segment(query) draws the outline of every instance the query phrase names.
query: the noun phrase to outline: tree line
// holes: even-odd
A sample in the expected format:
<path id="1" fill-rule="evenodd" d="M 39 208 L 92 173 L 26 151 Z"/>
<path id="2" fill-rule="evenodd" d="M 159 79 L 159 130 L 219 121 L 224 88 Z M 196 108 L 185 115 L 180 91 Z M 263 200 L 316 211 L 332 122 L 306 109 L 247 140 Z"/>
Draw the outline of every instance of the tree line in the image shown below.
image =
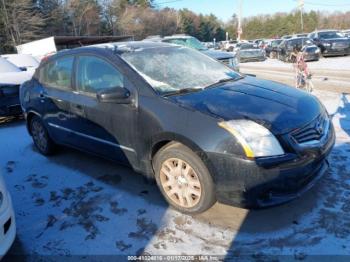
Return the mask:
<path id="1" fill-rule="evenodd" d="M 230 38 L 236 38 L 237 18 L 235 13 L 228 22 L 224 23 L 213 14 L 207 15 L 197 14 L 187 9 L 176 10 L 169 8 L 159 8 L 155 0 L 0 0 L 0 52 L 8 52 L 13 51 L 14 46 L 34 40 L 53 35 L 79 36 L 114 35 L 133 35 L 137 41 L 151 35 L 170 35 L 178 33 L 185 33 L 196 37 L 203 41 L 212 41 L 215 37 L 217 41 L 224 40 L 228 31 Z M 289 13 L 279 13 L 271 15 L 261 15 L 243 19 L 243 38 L 249 39 L 278 37 L 286 34 L 297 33 L 301 31 L 300 13 L 296 10 Z M 323 13 L 312 11 L 304 14 L 304 28 L 306 32 L 324 28 L 336 28 L 341 29 L 350 28 L 350 12 Z"/>

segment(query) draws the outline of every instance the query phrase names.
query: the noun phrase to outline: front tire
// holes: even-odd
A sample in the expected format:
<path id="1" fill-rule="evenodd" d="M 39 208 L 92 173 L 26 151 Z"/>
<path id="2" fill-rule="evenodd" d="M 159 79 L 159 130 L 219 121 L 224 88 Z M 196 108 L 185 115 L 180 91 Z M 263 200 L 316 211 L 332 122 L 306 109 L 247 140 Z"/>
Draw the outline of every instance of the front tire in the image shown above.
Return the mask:
<path id="1" fill-rule="evenodd" d="M 214 184 L 211 176 L 208 170 L 200 158 L 192 151 L 187 147 L 179 143 L 171 143 L 160 150 L 154 157 L 153 163 L 156 181 L 161 192 L 169 204 L 176 209 L 184 213 L 192 214 L 201 213 L 207 210 L 216 202 Z"/>
<path id="2" fill-rule="evenodd" d="M 29 128 L 30 126 L 30 132 L 32 136 L 33 141 L 36 147 L 40 153 L 46 156 L 51 155 L 55 152 L 56 146 L 52 139 L 50 137 L 47 130 L 42 121 L 38 116 L 35 116 L 30 119 Z"/>

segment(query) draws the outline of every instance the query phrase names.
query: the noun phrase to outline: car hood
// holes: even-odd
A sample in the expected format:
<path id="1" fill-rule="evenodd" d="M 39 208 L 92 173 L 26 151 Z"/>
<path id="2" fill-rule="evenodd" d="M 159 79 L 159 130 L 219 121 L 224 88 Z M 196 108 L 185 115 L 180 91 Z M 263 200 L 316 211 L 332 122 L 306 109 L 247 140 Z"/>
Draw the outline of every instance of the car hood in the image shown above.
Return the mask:
<path id="1" fill-rule="evenodd" d="M 317 98 L 303 91 L 278 83 L 246 76 L 245 78 L 234 82 L 228 82 L 224 84 L 198 92 L 168 97 L 175 102 L 184 107 L 190 108 L 226 121 L 234 119 L 249 119 L 261 124 L 270 130 L 276 135 L 287 133 L 308 123 L 318 116 L 324 109 L 323 105 L 319 102 Z"/>
<path id="2" fill-rule="evenodd" d="M 201 51 L 205 54 L 215 59 L 219 60 L 223 59 L 227 59 L 235 57 L 235 55 L 231 53 L 221 51 L 213 50 L 203 50 L 205 51 Z"/>

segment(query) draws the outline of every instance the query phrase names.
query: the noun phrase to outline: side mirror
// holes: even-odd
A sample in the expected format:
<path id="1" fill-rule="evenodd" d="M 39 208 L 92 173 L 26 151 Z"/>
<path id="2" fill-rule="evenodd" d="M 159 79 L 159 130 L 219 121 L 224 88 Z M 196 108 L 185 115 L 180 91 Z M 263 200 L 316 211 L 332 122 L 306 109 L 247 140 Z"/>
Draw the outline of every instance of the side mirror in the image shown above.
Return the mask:
<path id="1" fill-rule="evenodd" d="M 131 103 L 131 99 L 130 97 L 131 95 L 129 90 L 125 88 L 121 87 L 115 87 L 113 88 L 103 89 L 98 92 L 97 94 L 97 98 L 99 102 L 106 103 L 110 103 L 127 104 Z"/>

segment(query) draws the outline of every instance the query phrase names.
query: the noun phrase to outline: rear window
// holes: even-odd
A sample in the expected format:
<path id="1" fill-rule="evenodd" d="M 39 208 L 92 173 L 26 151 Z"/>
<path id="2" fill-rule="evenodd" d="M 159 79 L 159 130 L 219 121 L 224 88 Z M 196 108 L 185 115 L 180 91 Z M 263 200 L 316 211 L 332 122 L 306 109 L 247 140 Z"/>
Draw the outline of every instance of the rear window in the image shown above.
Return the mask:
<path id="1" fill-rule="evenodd" d="M 46 86 L 64 90 L 68 90 L 71 89 L 71 80 L 73 67 L 74 57 L 72 56 L 67 56 L 65 57 L 56 59 L 56 60 L 49 62 L 40 69 L 40 73 L 39 80 L 40 78 L 40 83 Z"/>
<path id="2" fill-rule="evenodd" d="M 318 33 L 319 37 L 323 39 L 341 38 L 344 37 L 340 32 L 334 31 L 332 32 L 322 32 Z"/>

